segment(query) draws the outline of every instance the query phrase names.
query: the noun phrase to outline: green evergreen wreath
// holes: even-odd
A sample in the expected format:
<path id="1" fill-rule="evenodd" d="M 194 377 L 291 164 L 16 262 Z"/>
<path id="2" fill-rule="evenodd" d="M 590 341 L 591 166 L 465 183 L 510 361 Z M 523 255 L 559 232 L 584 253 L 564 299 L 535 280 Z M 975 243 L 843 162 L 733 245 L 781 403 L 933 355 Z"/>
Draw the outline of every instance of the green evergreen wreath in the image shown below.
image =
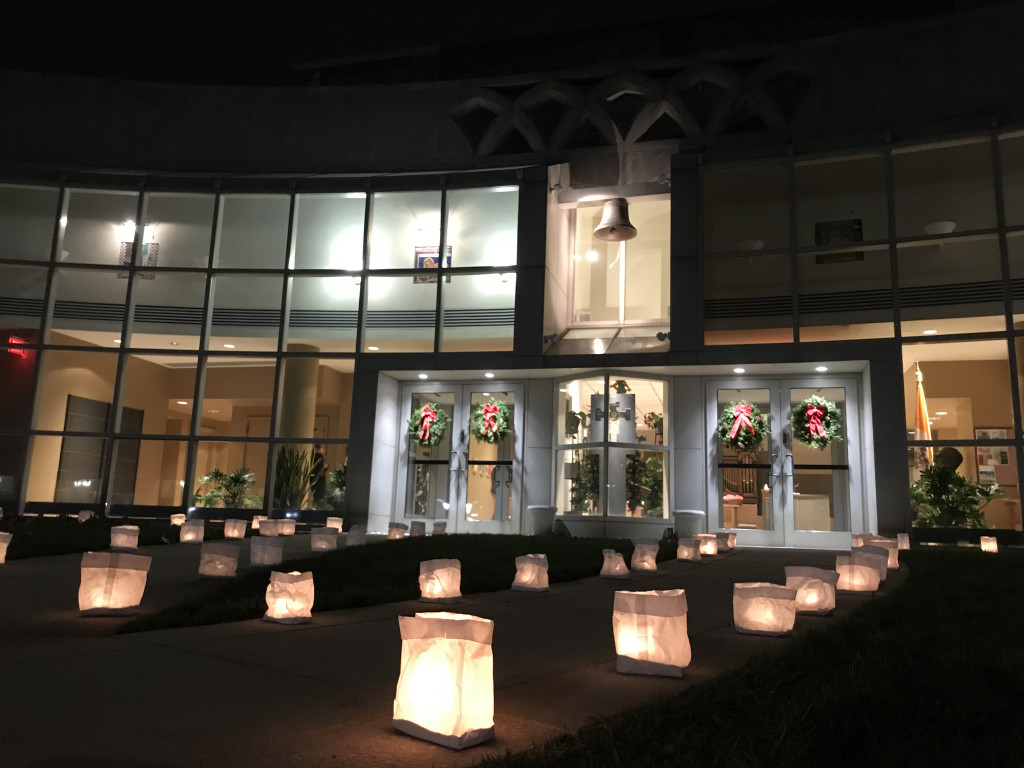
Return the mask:
<path id="1" fill-rule="evenodd" d="M 470 424 L 471 432 L 476 439 L 493 444 L 503 440 L 512 432 L 510 409 L 505 401 L 496 400 L 492 398 L 486 403 L 478 404 L 473 411 Z"/>
<path id="2" fill-rule="evenodd" d="M 734 449 L 744 451 L 756 449 L 763 441 L 767 428 L 766 418 L 754 404 L 744 400 L 730 403 L 722 410 L 717 425 L 717 435 L 724 444 Z"/>
<path id="3" fill-rule="evenodd" d="M 818 395 L 813 395 L 794 407 L 791 412 L 791 419 L 795 438 L 805 445 L 822 449 L 835 440 L 841 440 L 840 433 L 842 426 L 841 420 L 842 416 L 841 411 L 834 403 Z"/>
<path id="4" fill-rule="evenodd" d="M 426 403 L 415 411 L 408 423 L 408 435 L 413 442 L 425 446 L 437 446 L 443 438 L 450 424 L 450 419 L 447 413 L 436 403 Z"/>

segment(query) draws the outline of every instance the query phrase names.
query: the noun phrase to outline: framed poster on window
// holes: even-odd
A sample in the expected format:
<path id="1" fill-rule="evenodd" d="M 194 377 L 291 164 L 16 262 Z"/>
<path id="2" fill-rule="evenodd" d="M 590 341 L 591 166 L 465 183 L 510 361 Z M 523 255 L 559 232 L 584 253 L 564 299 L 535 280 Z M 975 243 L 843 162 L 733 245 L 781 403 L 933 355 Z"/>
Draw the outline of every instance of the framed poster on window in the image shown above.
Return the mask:
<path id="1" fill-rule="evenodd" d="M 438 262 L 439 246 L 416 246 L 415 251 L 415 266 L 417 270 L 438 270 Z M 414 284 L 437 282 L 437 274 L 414 275 Z M 452 268 L 452 245 L 447 245 L 446 250 L 446 257 L 445 268 Z M 451 276 L 446 274 L 446 282 L 451 282 Z"/>
<path id="2" fill-rule="evenodd" d="M 1009 465 L 1011 460 L 1011 446 L 977 446 L 976 451 L 976 457 L 979 482 L 983 484 L 994 484 L 998 482 L 998 471 L 995 467 Z M 1009 430 L 1004 428 L 975 428 L 975 439 L 982 440 L 995 440 L 1008 439 Z"/>

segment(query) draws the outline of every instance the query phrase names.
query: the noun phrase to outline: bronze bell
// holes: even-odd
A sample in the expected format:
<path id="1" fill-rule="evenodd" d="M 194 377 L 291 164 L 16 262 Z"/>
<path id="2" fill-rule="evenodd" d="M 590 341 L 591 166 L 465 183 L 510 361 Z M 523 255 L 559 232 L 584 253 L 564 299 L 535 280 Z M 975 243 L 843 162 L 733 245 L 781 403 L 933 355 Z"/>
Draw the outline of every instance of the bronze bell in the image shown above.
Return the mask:
<path id="1" fill-rule="evenodd" d="M 637 230 L 630 222 L 628 216 L 628 204 L 626 198 L 616 198 L 605 201 L 601 223 L 594 229 L 594 237 L 604 241 L 618 242 L 632 239 L 637 236 Z"/>

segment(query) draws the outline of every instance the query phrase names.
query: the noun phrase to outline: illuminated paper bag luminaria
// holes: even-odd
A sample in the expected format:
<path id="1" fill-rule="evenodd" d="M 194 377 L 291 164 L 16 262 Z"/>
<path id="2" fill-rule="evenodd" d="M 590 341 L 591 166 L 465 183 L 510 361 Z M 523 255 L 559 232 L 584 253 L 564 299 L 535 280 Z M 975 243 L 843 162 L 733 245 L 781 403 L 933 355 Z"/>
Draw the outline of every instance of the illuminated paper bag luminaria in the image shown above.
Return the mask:
<path id="1" fill-rule="evenodd" d="M 616 651 L 616 670 L 621 673 L 681 677 L 683 669 L 691 662 L 691 651 L 687 629 L 687 604 L 684 589 L 645 591 L 616 591 L 613 608 L 613 632 Z"/>
<path id="2" fill-rule="evenodd" d="M 276 565 L 281 563 L 283 558 L 283 543 L 278 537 L 268 537 L 261 534 L 250 538 L 250 564 L 256 566 Z"/>
<path id="3" fill-rule="evenodd" d="M 80 584 L 78 596 L 79 608 L 82 615 L 95 616 L 131 614 L 137 611 L 145 589 L 152 558 L 137 554 L 102 552 L 86 552 L 82 557 Z"/>
<path id="4" fill-rule="evenodd" d="M 548 572 L 548 561 L 546 555 L 534 553 L 515 558 L 516 574 L 511 589 L 519 591 L 547 591 L 549 587 Z"/>
<path id="5" fill-rule="evenodd" d="M 295 535 L 296 531 L 296 520 L 288 518 L 277 520 L 279 536 L 288 536 Z"/>
<path id="6" fill-rule="evenodd" d="M 897 540 L 883 537 L 876 537 L 870 542 L 870 546 L 885 550 L 887 554 L 887 569 L 899 569 L 899 552 Z"/>
<path id="7" fill-rule="evenodd" d="M 176 513 L 170 515 L 170 522 L 172 526 L 179 526 L 183 525 L 186 520 L 186 515 L 183 513 Z"/>
<path id="8" fill-rule="evenodd" d="M 140 531 L 139 526 L 133 525 L 113 526 L 110 531 L 110 549 L 116 551 L 135 550 L 138 546 L 138 540 Z"/>
<path id="9" fill-rule="evenodd" d="M 314 600 L 314 585 L 312 572 L 293 571 L 288 573 L 272 571 L 266 594 L 267 610 L 263 618 L 268 621 L 291 624 L 311 622 L 311 610 Z"/>
<path id="10" fill-rule="evenodd" d="M 394 539 L 404 539 L 408 527 L 406 524 L 398 522 L 390 522 L 387 537 L 389 540 Z"/>
<path id="11" fill-rule="evenodd" d="M 274 537 L 281 535 L 281 523 L 284 521 L 273 519 L 264 519 L 260 521 L 259 531 L 261 536 Z"/>
<path id="12" fill-rule="evenodd" d="M 851 550 L 850 556 L 856 561 L 864 563 L 873 567 L 878 571 L 880 582 L 885 582 L 887 575 L 889 556 L 888 551 L 873 544 L 865 544 L 864 546 Z"/>
<path id="13" fill-rule="evenodd" d="M 6 560 L 7 551 L 10 543 L 13 537 L 13 534 L 9 532 L 0 532 L 0 564 L 4 564 Z"/>
<path id="14" fill-rule="evenodd" d="M 326 528 L 315 528 L 310 531 L 310 543 L 312 551 L 329 551 L 337 549 L 337 542 L 338 532 L 333 528 L 328 527 Z"/>
<path id="15" fill-rule="evenodd" d="M 201 547 L 199 569 L 199 576 L 210 578 L 233 578 L 236 574 L 241 547 L 241 543 L 233 542 L 204 542 Z"/>
<path id="16" fill-rule="evenodd" d="M 639 538 L 634 541 L 634 549 L 631 560 L 630 568 L 634 571 L 657 571 L 657 566 L 656 558 L 659 548 L 659 541 L 649 538 Z"/>
<path id="17" fill-rule="evenodd" d="M 248 526 L 248 521 L 243 519 L 226 519 L 224 525 L 224 534 L 225 538 L 234 539 L 240 539 L 245 538 Z"/>
<path id="18" fill-rule="evenodd" d="M 327 517 L 326 522 L 326 527 L 335 529 L 340 534 L 343 530 L 343 517 Z"/>
<path id="19" fill-rule="evenodd" d="M 718 538 L 716 534 L 698 534 L 694 537 L 699 540 L 699 553 L 703 556 L 714 556 L 718 554 Z"/>
<path id="20" fill-rule="evenodd" d="M 877 568 L 872 565 L 857 560 L 851 555 L 841 555 L 836 557 L 836 568 L 839 578 L 836 587 L 839 592 L 854 593 L 867 593 L 877 591 L 880 584 L 880 579 Z"/>
<path id="21" fill-rule="evenodd" d="M 677 542 L 677 560 L 701 561 L 700 546 L 700 541 L 695 538 L 691 537 L 689 538 L 680 538 Z"/>
<path id="22" fill-rule="evenodd" d="M 898 550 L 910 550 L 910 539 L 909 534 L 905 533 L 898 533 L 897 538 Z"/>
<path id="23" fill-rule="evenodd" d="M 744 633 L 774 636 L 784 635 L 794 628 L 796 613 L 796 590 L 778 585 L 764 582 L 734 583 L 733 602 L 734 625 L 737 631 Z"/>
<path id="24" fill-rule="evenodd" d="M 252 519 L 252 526 L 253 530 L 261 530 L 261 523 L 269 518 L 264 515 L 254 515 Z"/>
<path id="25" fill-rule="evenodd" d="M 400 672 L 394 704 L 393 725 L 396 730 L 453 749 L 463 749 L 494 738 L 493 639 L 493 621 L 475 616 L 446 612 L 426 612 L 399 618 L 402 646 Z"/>
<path id="26" fill-rule="evenodd" d="M 981 551 L 987 553 L 998 553 L 998 541 L 996 537 L 992 536 L 980 536 L 979 542 L 980 540 Z"/>
<path id="27" fill-rule="evenodd" d="M 433 524 L 432 535 L 436 536 L 439 535 L 445 535 L 447 522 L 445 521 L 435 521 Z"/>
<path id="28" fill-rule="evenodd" d="M 605 578 L 611 578 L 624 579 L 629 578 L 629 571 L 626 565 L 622 554 L 615 550 L 611 549 L 602 549 L 603 563 L 599 576 Z"/>
<path id="29" fill-rule="evenodd" d="M 365 526 L 357 525 L 353 525 L 346 536 L 345 543 L 346 546 L 361 545 L 365 543 L 366 539 L 366 530 Z"/>
<path id="30" fill-rule="evenodd" d="M 734 549 L 736 545 L 736 534 L 733 532 L 727 532 L 723 531 L 715 534 L 718 540 L 718 549 L 721 551 Z"/>
<path id="31" fill-rule="evenodd" d="M 188 520 L 181 526 L 180 537 L 180 542 L 198 543 L 202 542 L 204 538 L 205 522 L 202 520 Z"/>
<path id="32" fill-rule="evenodd" d="M 804 566 L 785 566 L 786 583 L 785 587 L 796 590 L 796 612 L 803 614 L 827 615 L 832 613 L 836 606 L 836 585 L 840 577 L 836 571 Z"/>
<path id="33" fill-rule="evenodd" d="M 435 559 L 420 562 L 419 584 L 421 592 L 421 600 L 428 602 L 436 602 L 449 603 L 456 602 L 461 596 L 461 562 L 457 559 Z"/>
<path id="34" fill-rule="evenodd" d="M 426 528 L 425 521 L 419 520 L 415 520 L 410 522 L 409 535 L 413 537 L 424 536 L 426 535 Z"/>

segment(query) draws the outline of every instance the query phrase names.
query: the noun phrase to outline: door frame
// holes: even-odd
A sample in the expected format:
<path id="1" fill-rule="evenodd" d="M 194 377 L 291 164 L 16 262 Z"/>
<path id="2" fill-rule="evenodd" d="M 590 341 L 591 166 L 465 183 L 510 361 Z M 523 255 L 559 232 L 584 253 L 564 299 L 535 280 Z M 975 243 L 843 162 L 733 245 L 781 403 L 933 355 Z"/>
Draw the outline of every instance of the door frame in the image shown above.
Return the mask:
<path id="1" fill-rule="evenodd" d="M 771 403 L 771 428 L 770 440 L 772 528 L 767 530 L 735 529 L 740 545 L 829 549 L 848 549 L 852 543 L 852 533 L 866 530 L 865 500 L 863 484 L 865 459 L 862 436 L 862 407 L 860 383 L 856 375 L 780 375 L 721 378 L 708 378 L 705 383 L 707 433 L 709 434 L 707 470 L 708 530 L 724 529 L 720 501 L 723 492 L 719 485 L 718 453 L 720 446 L 716 433 L 719 414 L 718 391 L 724 389 L 768 389 Z M 844 412 L 848 460 L 850 531 L 809 531 L 796 529 L 793 487 L 792 437 L 789 418 L 791 390 L 842 387 L 846 393 Z"/>
<path id="2" fill-rule="evenodd" d="M 392 521 L 401 522 L 419 518 L 407 514 L 406 506 L 411 442 L 407 434 L 407 427 L 413 394 L 453 392 L 454 403 L 448 464 L 449 468 L 448 505 L 445 517 L 438 514 L 428 520 L 448 522 L 448 533 L 520 533 L 522 525 L 521 515 L 523 467 L 522 455 L 525 402 L 525 387 L 521 382 L 489 379 L 479 380 L 404 382 L 401 388 L 399 399 L 401 417 L 398 425 L 395 498 L 391 516 Z M 512 475 L 510 487 L 510 520 L 476 521 L 467 519 L 466 514 L 469 445 L 473 438 L 469 430 L 472 394 L 487 391 L 512 392 L 515 399 L 512 411 L 513 430 L 512 439 Z"/>

